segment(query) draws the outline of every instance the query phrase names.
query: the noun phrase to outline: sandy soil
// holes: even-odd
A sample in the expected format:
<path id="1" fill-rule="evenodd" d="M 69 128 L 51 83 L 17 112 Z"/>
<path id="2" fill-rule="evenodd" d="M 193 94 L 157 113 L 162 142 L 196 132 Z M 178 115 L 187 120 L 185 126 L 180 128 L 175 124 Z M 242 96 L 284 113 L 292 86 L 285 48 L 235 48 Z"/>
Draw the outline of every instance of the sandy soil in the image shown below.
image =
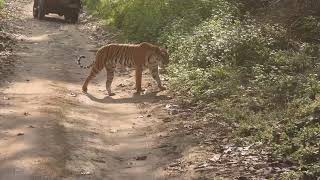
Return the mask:
<path id="1" fill-rule="evenodd" d="M 106 74 L 104 70 L 89 86 L 89 95 L 81 93 L 81 85 L 89 72 L 79 68 L 75 62 L 76 56 L 83 55 L 93 58 L 94 54 L 88 50 L 97 48 L 95 42 L 89 39 L 87 34 L 79 29 L 79 25 L 65 24 L 62 17 L 50 15 L 43 22 L 32 18 L 32 1 L 13 1 L 15 5 L 21 6 L 22 10 L 19 15 L 22 20 L 20 25 L 21 41 L 18 48 L 16 48 L 18 64 L 15 69 L 15 74 L 11 80 L 0 87 L 0 180 L 56 179 L 114 179 L 118 180 L 167 179 L 163 168 L 174 154 L 163 151 L 159 146 L 157 125 L 163 121 L 150 113 L 158 109 L 141 108 L 144 103 L 155 103 L 167 97 L 148 90 L 147 95 L 133 96 L 134 88 L 134 78 L 131 71 L 118 73 L 113 84 L 113 88 L 117 95 L 111 98 L 104 94 Z M 151 85 L 146 80 L 144 86 Z"/>

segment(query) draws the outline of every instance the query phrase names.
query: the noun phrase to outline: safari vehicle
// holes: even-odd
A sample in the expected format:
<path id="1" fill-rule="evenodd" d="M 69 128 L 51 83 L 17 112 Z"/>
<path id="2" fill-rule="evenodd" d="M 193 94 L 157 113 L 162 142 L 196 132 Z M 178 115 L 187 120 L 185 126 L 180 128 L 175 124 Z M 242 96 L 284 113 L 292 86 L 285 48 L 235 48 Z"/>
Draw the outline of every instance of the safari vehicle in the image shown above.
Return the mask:
<path id="1" fill-rule="evenodd" d="M 60 16 L 64 16 L 65 20 L 72 23 L 76 23 L 78 20 L 79 14 L 81 7 L 81 0 L 34 0 L 33 10 L 33 14 L 34 18 L 42 19 L 44 18 L 46 14 L 53 13 L 57 14 Z"/>

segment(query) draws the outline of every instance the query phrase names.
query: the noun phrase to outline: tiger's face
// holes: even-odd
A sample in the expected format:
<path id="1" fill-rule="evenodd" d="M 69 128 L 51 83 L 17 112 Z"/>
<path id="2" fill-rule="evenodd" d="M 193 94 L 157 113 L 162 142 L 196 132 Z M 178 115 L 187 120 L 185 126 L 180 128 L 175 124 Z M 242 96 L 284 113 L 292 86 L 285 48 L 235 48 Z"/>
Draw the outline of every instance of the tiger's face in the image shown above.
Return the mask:
<path id="1" fill-rule="evenodd" d="M 163 65 L 168 65 L 169 63 L 169 55 L 166 49 L 160 48 L 160 55 L 162 60 L 161 61 Z"/>

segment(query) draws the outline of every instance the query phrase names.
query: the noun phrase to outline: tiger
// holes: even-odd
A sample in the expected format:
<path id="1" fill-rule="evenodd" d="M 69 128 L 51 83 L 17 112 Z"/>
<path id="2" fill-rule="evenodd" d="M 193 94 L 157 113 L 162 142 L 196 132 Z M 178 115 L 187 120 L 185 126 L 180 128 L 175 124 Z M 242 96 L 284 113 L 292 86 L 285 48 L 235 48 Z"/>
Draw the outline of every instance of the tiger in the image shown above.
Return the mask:
<path id="1" fill-rule="evenodd" d="M 91 68 L 91 71 L 89 75 L 86 79 L 82 87 L 82 92 L 87 93 L 89 83 L 104 67 L 107 72 L 106 89 L 109 96 L 116 95 L 111 90 L 111 86 L 114 76 L 115 69 L 117 65 L 124 67 L 134 67 L 135 69 L 136 93 L 139 94 L 143 91 L 141 87 L 143 69 L 147 67 L 149 70 L 153 79 L 157 82 L 158 87 L 161 91 L 167 89 L 162 84 L 159 75 L 158 65 L 166 66 L 169 62 L 169 55 L 167 49 L 145 42 L 138 44 L 109 44 L 101 47 L 96 53 L 95 60 L 91 64 L 87 66 L 83 66 L 81 63 L 81 59 L 86 57 L 81 55 L 77 60 L 77 64 L 83 69 L 87 69 Z"/>

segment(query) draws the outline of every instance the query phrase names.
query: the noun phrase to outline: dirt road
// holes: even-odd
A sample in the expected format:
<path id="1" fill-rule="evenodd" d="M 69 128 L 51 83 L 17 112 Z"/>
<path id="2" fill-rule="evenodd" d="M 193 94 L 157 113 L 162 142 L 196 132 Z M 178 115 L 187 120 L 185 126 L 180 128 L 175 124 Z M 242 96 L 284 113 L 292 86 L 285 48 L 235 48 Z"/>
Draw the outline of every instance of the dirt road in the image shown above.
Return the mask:
<path id="1" fill-rule="evenodd" d="M 89 95 L 82 94 L 80 90 L 84 79 L 89 72 L 80 69 L 75 62 L 75 58 L 80 54 L 93 58 L 94 54 L 87 50 L 95 48 L 96 43 L 89 39 L 87 34 L 79 30 L 79 25 L 64 24 L 62 18 L 52 15 L 42 22 L 32 18 L 32 1 L 13 1 L 18 5 L 22 7 L 23 11 L 19 12 L 22 19 L 21 30 L 21 41 L 16 51 L 19 62 L 15 70 L 15 75 L 10 82 L 0 87 L 0 180 L 57 179 L 131 179 L 165 179 L 165 174 L 161 167 L 168 162 L 167 158 L 158 147 L 156 128 L 159 121 L 156 117 L 141 113 L 140 105 L 144 102 L 156 102 L 163 97 L 153 94 L 137 97 L 132 97 L 134 90 L 134 77 L 129 73 L 118 73 L 114 82 L 113 87 L 117 95 L 111 98 L 105 95 L 104 88 L 106 72 L 102 72 L 98 78 L 89 86 Z"/>

